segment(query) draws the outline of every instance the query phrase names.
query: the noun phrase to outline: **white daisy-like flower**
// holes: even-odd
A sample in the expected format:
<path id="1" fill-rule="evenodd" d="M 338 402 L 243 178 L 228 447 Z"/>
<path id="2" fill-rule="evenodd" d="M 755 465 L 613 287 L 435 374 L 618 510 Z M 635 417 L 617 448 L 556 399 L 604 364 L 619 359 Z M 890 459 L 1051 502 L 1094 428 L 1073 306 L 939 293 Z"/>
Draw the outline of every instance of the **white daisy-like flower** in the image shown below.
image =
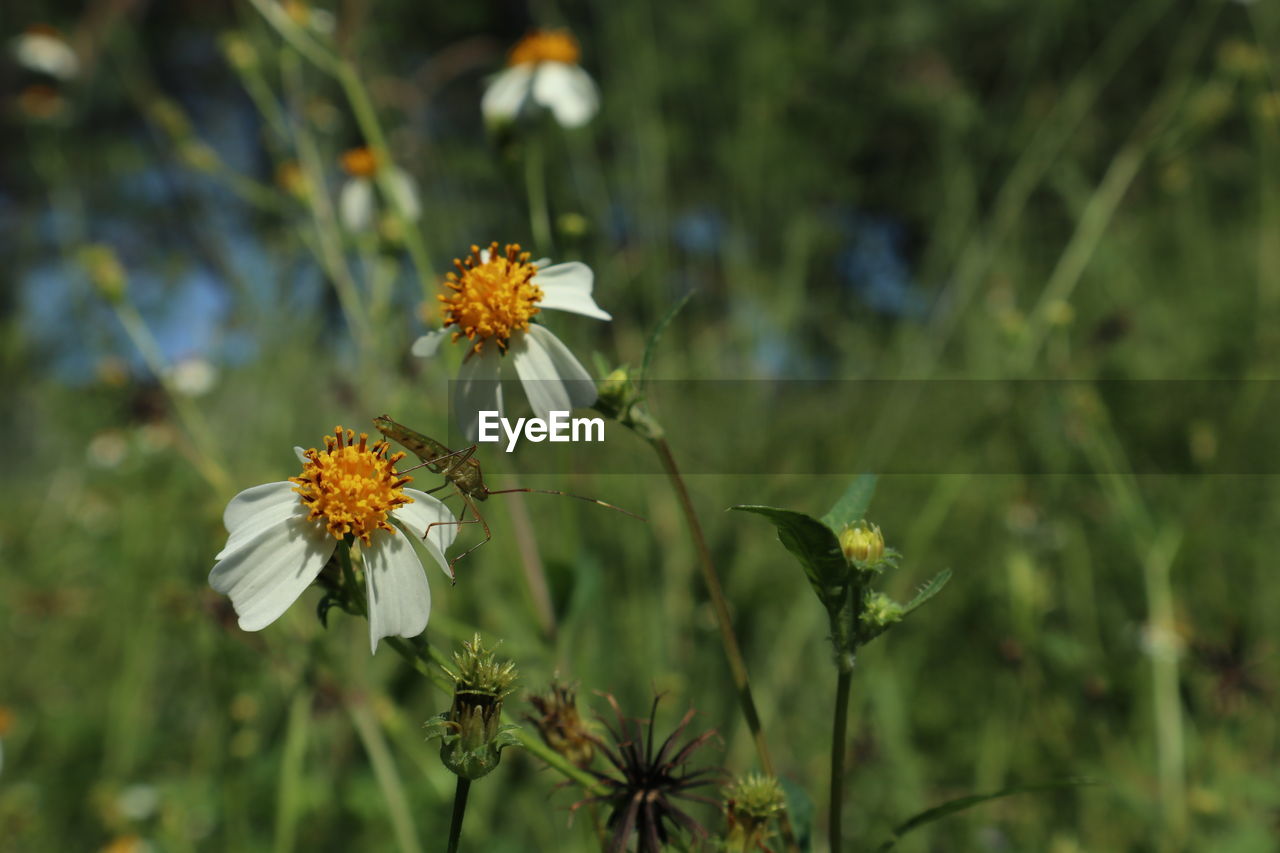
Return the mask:
<path id="1" fill-rule="evenodd" d="M 547 266 L 546 260 L 533 262 L 519 245 L 507 245 L 502 252 L 495 241 L 487 250 L 472 245 L 469 257 L 454 261 L 457 272 L 448 273 L 441 296 L 443 328 L 421 337 L 413 344 L 413 355 L 431 357 L 447 337 L 455 343 L 465 338 L 469 349 L 455 384 L 453 402 L 460 429 L 468 440 L 476 440 L 480 411 L 504 411 L 499 378 L 503 356 L 509 356 L 536 416 L 546 419 L 551 411 L 566 411 L 596 402 L 596 383 L 574 355 L 550 330 L 530 320 L 544 308 L 565 311 L 607 321 L 612 317 L 598 307 L 592 297 L 594 276 L 590 268 L 578 261 Z"/>
<path id="2" fill-rule="evenodd" d="M 390 636 L 413 637 L 425 631 L 432 602 L 428 582 L 411 540 L 420 538 L 428 554 L 451 577 L 445 552 L 456 536 L 457 524 L 451 512 L 438 500 L 423 492 L 405 487 L 412 478 L 399 475 L 393 466 L 406 454 L 387 455 L 388 445 L 384 440 L 367 447 L 367 436 L 339 427 L 325 439 L 325 450 L 295 448 L 304 466 L 301 474 L 286 481 L 265 484 L 242 491 L 227 506 L 223 517 L 230 536 L 208 578 L 213 589 L 230 597 L 243 630 L 258 631 L 275 621 L 316 578 L 342 540 L 349 536 L 360 544 L 368 601 L 371 650 L 376 651 L 379 639 Z"/>
<path id="3" fill-rule="evenodd" d="M 351 231 L 362 231 L 368 229 L 373 223 L 376 210 L 375 191 L 375 177 L 378 166 L 376 157 L 370 149 L 362 147 L 349 150 L 342 155 L 341 164 L 349 176 L 339 192 L 339 216 L 344 226 Z M 416 181 L 402 169 L 393 165 L 390 170 L 388 188 L 396 197 L 397 206 L 412 221 L 416 221 L 421 213 Z"/>
<path id="4" fill-rule="evenodd" d="M 598 112 L 599 96 L 594 80 L 578 65 L 580 50 L 576 39 L 566 30 L 538 30 L 527 35 L 508 53 L 508 68 L 491 79 L 482 99 L 481 108 L 487 123 L 498 124 L 512 121 L 531 104 L 550 110 L 557 122 L 564 127 L 572 128 L 584 125 Z"/>
<path id="5" fill-rule="evenodd" d="M 79 73 L 80 65 L 76 53 L 55 28 L 44 25 L 34 25 L 12 41 L 12 50 L 15 60 L 26 69 L 47 75 L 64 81 L 72 79 Z"/>

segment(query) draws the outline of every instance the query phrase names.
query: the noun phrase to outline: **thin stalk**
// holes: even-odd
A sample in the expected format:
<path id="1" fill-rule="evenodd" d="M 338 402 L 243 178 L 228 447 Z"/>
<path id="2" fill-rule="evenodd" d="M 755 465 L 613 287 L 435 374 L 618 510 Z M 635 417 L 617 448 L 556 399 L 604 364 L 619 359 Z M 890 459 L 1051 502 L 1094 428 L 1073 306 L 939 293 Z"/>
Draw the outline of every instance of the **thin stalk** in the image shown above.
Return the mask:
<path id="1" fill-rule="evenodd" d="M 460 837 L 471 781 L 459 775 L 457 782 L 447 849 L 447 853 L 456 853 Z"/>
<path id="2" fill-rule="evenodd" d="M 839 671 L 836 692 L 833 720 L 833 732 L 830 761 L 831 771 L 829 795 L 829 846 L 831 853 L 837 853 L 842 849 L 842 815 L 848 711 L 852 676 L 852 670 L 842 667 Z"/>
<path id="3" fill-rule="evenodd" d="M 528 200 L 531 231 L 539 252 L 549 252 L 553 249 L 548 205 L 543 144 L 539 130 L 526 142 L 525 171 L 525 181 Z"/>
<path id="4" fill-rule="evenodd" d="M 169 376 L 168 364 L 160 348 L 141 315 L 130 301 L 113 302 L 113 308 L 126 333 L 142 357 L 148 368 L 160 383 L 191 440 L 194 447 L 192 462 L 209 484 L 221 495 L 230 491 L 230 479 L 225 469 L 215 457 L 215 442 L 207 423 L 189 398 L 174 387 Z"/>
<path id="5" fill-rule="evenodd" d="M 697 515 L 679 469 L 665 438 L 657 437 L 650 442 L 657 452 L 680 503 L 697 550 L 703 577 L 713 604 L 724 650 L 746 722 L 752 735 L 763 772 L 772 776 L 776 774 L 752 693 L 746 664 L 734 632 L 726 599 Z M 799 850 L 788 815 L 784 812 L 780 819 L 784 840 L 789 850 Z"/>

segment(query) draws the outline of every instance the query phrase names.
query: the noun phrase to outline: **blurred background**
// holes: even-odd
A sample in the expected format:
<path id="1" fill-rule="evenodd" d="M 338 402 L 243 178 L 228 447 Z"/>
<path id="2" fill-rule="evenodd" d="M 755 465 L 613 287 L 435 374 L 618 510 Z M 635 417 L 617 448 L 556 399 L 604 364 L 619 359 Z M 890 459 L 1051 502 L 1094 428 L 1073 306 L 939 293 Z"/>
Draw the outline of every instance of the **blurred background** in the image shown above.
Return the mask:
<path id="1" fill-rule="evenodd" d="M 864 651 L 854 678 L 846 828 L 852 849 L 873 849 L 901 819 L 951 797 L 1062 777 L 1091 777 L 1097 786 L 1011 797 L 937 823 L 900 843 L 906 851 L 1274 850 L 1280 826 L 1276 540 L 1280 493 L 1273 476 L 1207 476 L 1225 436 L 1214 422 L 1152 420 L 1117 442 L 1105 397 L 1087 386 L 1105 380 L 1272 379 L 1280 344 L 1280 11 L 1271 2 L 804 2 L 292 2 L 7 0 L 3 10 L 0 347 L 10 509 L 0 522 L 0 850 L 442 849 L 454 784 L 419 727 L 450 701 L 385 649 L 369 658 L 364 623 L 338 613 L 321 629 L 314 591 L 263 633 L 245 634 L 206 578 L 225 536 L 220 511 L 238 490 L 296 474 L 293 445 L 313 446 L 338 423 L 361 430 L 380 412 L 442 436 L 457 352 L 433 361 L 409 357 L 411 341 L 438 321 L 433 295 L 452 258 L 493 239 L 591 265 L 608 324 L 562 315 L 547 322 L 597 373 L 641 359 L 647 333 L 679 298 L 695 293 L 663 337 L 652 371 L 664 379 L 1087 379 L 1071 408 L 1013 411 L 1024 472 L 883 476 L 870 516 L 905 557 L 885 588 L 900 599 L 945 566 L 956 574 L 940 598 Z M 579 682 L 584 709 L 607 713 L 601 690 L 638 716 L 661 690 L 664 727 L 695 706 L 694 729 L 721 733 L 704 758 L 739 773 L 755 766 L 683 520 L 662 477 L 520 474 L 519 455 L 487 454 L 492 482 L 569 489 L 646 514 L 648 526 L 560 497 L 506 495 L 487 504 L 494 540 L 462 563 L 456 588 L 434 574 L 430 642 L 447 649 L 480 630 L 520 665 L 522 690 L 543 690 L 553 674 Z M 824 613 L 767 523 L 722 509 L 759 502 L 822 515 L 848 483 L 847 470 L 822 476 L 821 445 L 752 424 L 722 438 L 766 448 L 758 474 L 689 478 L 730 601 L 779 771 L 821 825 L 834 677 Z M 518 750 L 473 790 L 464 845 L 490 851 L 599 849 L 587 820 L 568 821 L 579 794 Z M 599 90 L 600 112 L 579 128 L 537 114 L 505 129 L 486 127 L 479 100 L 513 44 L 532 27 L 568 27 Z M 362 223 L 345 216 L 346 151 L 382 148 L 415 188 L 416 211 L 379 195 Z M 1129 454 L 1143 443 L 1181 448 L 1186 464 L 1160 476 L 1133 472 Z M 789 414 L 837 444 L 848 425 L 818 407 Z M 1059 476 L 1064 421 L 1088 469 Z M 1266 415 L 1243 393 L 1223 417 L 1247 425 Z M 696 423 L 667 424 L 676 455 Z M 643 454 L 644 442 L 620 431 L 616 453 Z M 857 411 L 858 425 L 912 414 Z"/>

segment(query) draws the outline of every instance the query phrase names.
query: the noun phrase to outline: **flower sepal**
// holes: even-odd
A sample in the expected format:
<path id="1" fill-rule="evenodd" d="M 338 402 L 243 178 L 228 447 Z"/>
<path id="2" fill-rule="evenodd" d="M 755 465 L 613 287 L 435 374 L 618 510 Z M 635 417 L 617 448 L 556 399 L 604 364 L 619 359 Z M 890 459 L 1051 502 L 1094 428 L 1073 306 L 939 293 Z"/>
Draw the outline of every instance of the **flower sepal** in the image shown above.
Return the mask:
<path id="1" fill-rule="evenodd" d="M 511 661 L 496 661 L 495 650 L 484 647 L 480 635 L 476 634 L 470 643 L 463 642 L 463 651 L 453 654 L 457 672 L 445 670 L 455 681 L 455 694 L 450 710 L 427 721 L 428 738 L 439 738 L 441 742 L 440 759 L 449 770 L 460 777 L 473 781 L 486 775 L 498 766 L 503 748 L 519 744 L 518 726 L 502 723 L 501 718 L 504 697 L 509 694 L 517 677 L 515 666 Z"/>

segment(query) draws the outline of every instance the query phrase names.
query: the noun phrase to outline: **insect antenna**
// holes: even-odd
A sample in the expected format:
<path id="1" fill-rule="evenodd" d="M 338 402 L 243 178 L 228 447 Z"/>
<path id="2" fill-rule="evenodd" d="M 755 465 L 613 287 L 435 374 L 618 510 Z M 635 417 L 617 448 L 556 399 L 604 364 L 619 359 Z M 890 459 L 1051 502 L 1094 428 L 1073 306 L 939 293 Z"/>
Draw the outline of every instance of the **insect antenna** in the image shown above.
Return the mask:
<path id="1" fill-rule="evenodd" d="M 556 490 L 529 488 L 514 488 L 486 492 L 490 495 L 505 494 L 523 492 L 565 496 L 592 503 L 621 513 L 628 516 L 647 523 L 646 518 L 617 506 L 598 499 Z"/>

